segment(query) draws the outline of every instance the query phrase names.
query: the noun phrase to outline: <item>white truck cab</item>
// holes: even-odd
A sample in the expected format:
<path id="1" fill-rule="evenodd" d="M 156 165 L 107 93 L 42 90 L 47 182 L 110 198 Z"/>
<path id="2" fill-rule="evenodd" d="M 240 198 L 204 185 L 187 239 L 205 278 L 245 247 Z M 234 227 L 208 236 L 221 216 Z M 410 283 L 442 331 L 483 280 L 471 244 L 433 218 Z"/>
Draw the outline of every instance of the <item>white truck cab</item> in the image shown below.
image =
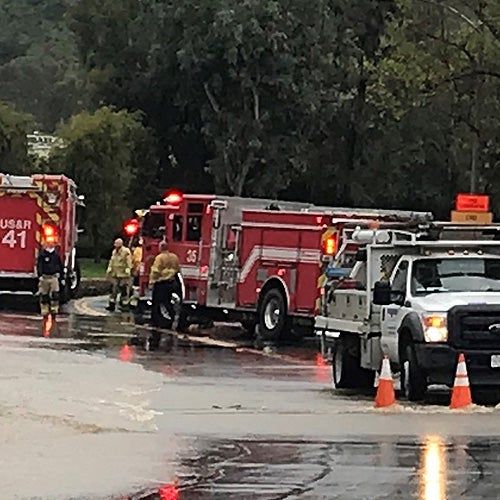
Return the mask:
<path id="1" fill-rule="evenodd" d="M 410 400 L 421 400 L 430 384 L 452 385 L 459 352 L 463 352 L 466 356 L 471 384 L 500 386 L 500 226 L 492 225 L 466 228 L 445 223 L 435 223 L 415 231 L 383 229 L 369 230 L 358 227 L 350 235 L 351 240 L 363 244 L 350 276 L 333 289 L 325 291 L 322 312 L 316 319 L 315 326 L 323 347 L 333 338 L 333 374 L 336 387 L 357 387 L 372 383 L 374 371 L 379 370 L 383 355 L 387 355 L 395 369 L 400 369 L 403 393 Z"/>

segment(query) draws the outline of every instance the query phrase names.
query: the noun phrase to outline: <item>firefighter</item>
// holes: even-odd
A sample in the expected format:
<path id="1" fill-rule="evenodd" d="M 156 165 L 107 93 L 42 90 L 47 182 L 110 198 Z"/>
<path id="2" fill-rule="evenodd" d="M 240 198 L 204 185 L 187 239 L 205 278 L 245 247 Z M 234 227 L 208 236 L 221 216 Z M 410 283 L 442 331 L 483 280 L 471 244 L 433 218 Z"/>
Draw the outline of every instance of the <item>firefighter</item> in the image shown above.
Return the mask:
<path id="1" fill-rule="evenodd" d="M 142 238 L 139 238 L 136 245 L 132 248 L 132 266 L 133 286 L 139 286 L 140 265 L 142 260 Z"/>
<path id="2" fill-rule="evenodd" d="M 132 285 L 132 289 L 129 303 L 131 308 L 136 308 L 138 303 L 138 291 L 140 275 L 140 267 L 142 259 L 142 238 L 139 238 L 136 243 L 131 245 L 132 251 L 132 274 L 133 280 Z"/>
<path id="3" fill-rule="evenodd" d="M 60 280 L 63 276 L 64 268 L 59 254 L 53 243 L 46 243 L 38 256 L 37 263 L 37 272 L 39 279 L 39 287 L 40 307 L 41 313 L 44 318 L 51 314 L 54 318 L 59 312 L 59 304 Z"/>
<path id="4" fill-rule="evenodd" d="M 153 286 L 152 303 L 152 325 L 156 327 L 161 327 L 163 318 L 162 307 L 166 309 L 173 321 L 174 316 L 174 309 L 171 303 L 171 298 L 172 294 L 178 292 L 178 285 L 176 277 L 180 270 L 179 258 L 176 254 L 169 251 L 167 241 L 162 241 L 159 247 L 160 252 L 156 257 L 151 267 L 149 282 L 150 286 Z"/>
<path id="5" fill-rule="evenodd" d="M 120 307 L 124 309 L 128 307 L 129 303 L 131 274 L 132 266 L 132 259 L 130 250 L 124 246 L 123 239 L 119 238 L 114 241 L 114 248 L 108 266 L 106 274 L 107 278 L 111 281 L 112 286 L 107 311 L 115 311 L 118 293 L 120 293 Z"/>

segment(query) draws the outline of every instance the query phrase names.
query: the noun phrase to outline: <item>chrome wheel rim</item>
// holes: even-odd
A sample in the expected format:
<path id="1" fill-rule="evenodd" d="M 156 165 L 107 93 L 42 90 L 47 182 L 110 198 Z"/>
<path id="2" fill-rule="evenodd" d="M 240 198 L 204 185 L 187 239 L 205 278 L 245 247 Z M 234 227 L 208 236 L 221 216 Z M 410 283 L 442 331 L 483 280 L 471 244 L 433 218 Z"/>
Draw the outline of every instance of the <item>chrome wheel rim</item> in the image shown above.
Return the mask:
<path id="1" fill-rule="evenodd" d="M 402 389 L 406 398 L 408 398 L 410 393 L 410 362 L 409 360 L 405 360 L 403 365 L 404 379 L 404 383 Z"/>
<path id="2" fill-rule="evenodd" d="M 75 290 L 77 288 L 78 284 L 78 278 L 77 274 L 73 269 L 70 273 L 70 286 L 71 290 Z"/>
<path id="3" fill-rule="evenodd" d="M 276 328 L 279 322 L 281 314 L 279 304 L 276 299 L 272 299 L 267 303 L 264 313 L 264 324 L 268 330 L 272 330 Z"/>
<path id="4" fill-rule="evenodd" d="M 335 386 L 340 380 L 342 375 L 342 353 L 341 349 L 338 345 L 337 347 L 334 356 L 334 382 Z"/>

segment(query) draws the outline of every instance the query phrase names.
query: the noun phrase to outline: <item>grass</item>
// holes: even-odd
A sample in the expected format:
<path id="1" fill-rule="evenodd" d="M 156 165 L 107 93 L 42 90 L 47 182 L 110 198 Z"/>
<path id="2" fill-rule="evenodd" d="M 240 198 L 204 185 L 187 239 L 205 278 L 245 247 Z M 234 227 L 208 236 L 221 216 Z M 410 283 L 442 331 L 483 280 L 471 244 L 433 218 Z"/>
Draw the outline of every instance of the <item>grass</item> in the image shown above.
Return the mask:
<path id="1" fill-rule="evenodd" d="M 97 263 L 93 259 L 83 258 L 79 260 L 81 274 L 82 278 L 104 278 L 106 273 L 107 261 L 104 259 Z"/>

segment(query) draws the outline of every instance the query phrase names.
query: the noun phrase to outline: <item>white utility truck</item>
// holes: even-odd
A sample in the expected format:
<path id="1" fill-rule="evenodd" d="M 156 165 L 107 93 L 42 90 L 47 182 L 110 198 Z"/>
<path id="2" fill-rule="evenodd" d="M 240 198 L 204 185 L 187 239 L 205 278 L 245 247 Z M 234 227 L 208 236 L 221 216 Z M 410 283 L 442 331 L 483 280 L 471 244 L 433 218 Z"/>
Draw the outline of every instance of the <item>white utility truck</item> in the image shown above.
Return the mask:
<path id="1" fill-rule="evenodd" d="M 382 224 L 377 228 L 359 226 L 344 230 L 344 248 L 355 244 L 359 245 L 355 264 L 350 273 L 323 290 L 321 311 L 315 320 L 316 334 L 320 337 L 323 354 L 331 345 L 334 383 L 337 388 L 354 388 L 372 385 L 375 372 L 380 369 L 383 355 L 388 356 L 394 369 L 401 371 L 401 385 L 403 396 L 412 401 L 422 400 L 429 385 L 435 384 L 452 386 L 459 352 L 465 354 L 471 386 L 500 386 L 500 225 L 468 226 L 436 222 L 409 228 L 391 228 Z M 342 268 L 343 250 L 339 249 L 335 264 Z"/>

